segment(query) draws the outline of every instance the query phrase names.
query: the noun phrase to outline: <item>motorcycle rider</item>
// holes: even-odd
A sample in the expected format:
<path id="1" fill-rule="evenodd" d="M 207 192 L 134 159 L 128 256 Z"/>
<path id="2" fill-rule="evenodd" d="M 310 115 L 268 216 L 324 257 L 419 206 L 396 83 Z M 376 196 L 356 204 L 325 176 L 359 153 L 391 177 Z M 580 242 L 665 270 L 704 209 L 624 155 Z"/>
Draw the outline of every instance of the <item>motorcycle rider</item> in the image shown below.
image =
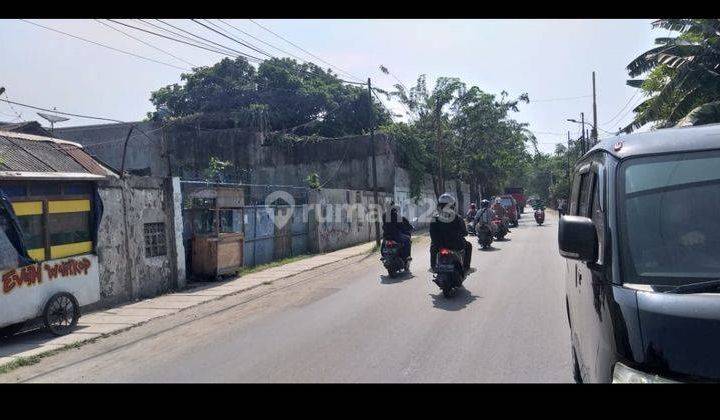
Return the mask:
<path id="1" fill-rule="evenodd" d="M 477 208 L 475 203 L 470 203 L 469 208 L 469 209 L 466 214 L 466 220 L 470 222 L 474 220 L 477 213 Z"/>
<path id="2" fill-rule="evenodd" d="M 509 226 L 509 218 L 506 208 L 502 205 L 501 198 L 497 197 L 494 201 L 493 206 L 492 204 L 492 209 L 494 213 L 503 223 L 507 229 L 508 233 L 510 231 Z"/>
<path id="3" fill-rule="evenodd" d="M 406 259 L 410 257 L 411 253 L 411 234 L 413 227 L 405 217 L 402 217 L 400 221 L 398 219 L 399 206 L 395 205 L 393 201 L 390 208 L 389 217 L 383 216 L 383 223 L 382 227 L 383 231 L 383 239 L 388 239 L 393 240 L 401 244 L 401 257 Z"/>
<path id="4" fill-rule="evenodd" d="M 481 200 L 481 209 L 475 217 L 473 222 L 477 231 L 479 231 L 479 228 L 483 226 L 487 226 L 494 235 L 494 226 L 491 222 L 494 217 L 494 211 L 490 206 L 490 202 L 486 199 Z"/>
<path id="5" fill-rule="evenodd" d="M 456 210 L 456 200 L 452 195 L 445 193 L 438 198 L 438 204 L 437 213 L 430 225 L 431 248 L 430 246 L 431 268 L 434 271 L 436 262 L 436 256 L 441 246 L 452 250 L 464 252 L 463 262 L 465 273 L 470 267 L 470 263 L 472 252 L 472 244 L 464 239 L 468 235 L 465 222 Z"/>

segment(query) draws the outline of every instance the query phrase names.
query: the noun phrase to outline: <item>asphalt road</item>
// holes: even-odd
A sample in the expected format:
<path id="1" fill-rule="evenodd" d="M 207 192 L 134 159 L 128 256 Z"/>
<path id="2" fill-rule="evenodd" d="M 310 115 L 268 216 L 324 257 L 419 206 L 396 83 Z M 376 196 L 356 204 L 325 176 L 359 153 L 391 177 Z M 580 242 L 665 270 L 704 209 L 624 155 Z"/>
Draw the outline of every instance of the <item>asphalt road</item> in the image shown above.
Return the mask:
<path id="1" fill-rule="evenodd" d="M 557 216 L 549 212 L 545 225 L 537 226 L 527 210 L 518 228 L 514 228 L 506 241 L 495 242 L 492 250 L 481 251 L 472 237 L 475 247 L 472 264 L 476 269 L 451 301 L 444 298 L 429 274 L 429 239 L 421 238 L 413 244 L 412 277 L 388 279 L 376 255 L 361 256 L 177 314 L 80 348 L 65 352 L 4 375 L 3 380 L 42 382 L 572 382 L 567 320 L 564 309 L 564 287 L 560 276 L 562 261 L 556 249 Z"/>

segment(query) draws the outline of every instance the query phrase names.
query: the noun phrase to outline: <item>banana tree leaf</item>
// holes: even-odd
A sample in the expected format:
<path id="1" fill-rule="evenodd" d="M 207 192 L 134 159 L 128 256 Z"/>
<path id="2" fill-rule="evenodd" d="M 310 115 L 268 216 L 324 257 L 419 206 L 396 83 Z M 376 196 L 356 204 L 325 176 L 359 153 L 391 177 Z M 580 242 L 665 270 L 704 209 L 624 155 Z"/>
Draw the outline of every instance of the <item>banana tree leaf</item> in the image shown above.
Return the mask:
<path id="1" fill-rule="evenodd" d="M 713 102 L 710 102 L 695 108 L 676 125 L 678 126 L 691 126 L 720 123 L 720 101 Z"/>

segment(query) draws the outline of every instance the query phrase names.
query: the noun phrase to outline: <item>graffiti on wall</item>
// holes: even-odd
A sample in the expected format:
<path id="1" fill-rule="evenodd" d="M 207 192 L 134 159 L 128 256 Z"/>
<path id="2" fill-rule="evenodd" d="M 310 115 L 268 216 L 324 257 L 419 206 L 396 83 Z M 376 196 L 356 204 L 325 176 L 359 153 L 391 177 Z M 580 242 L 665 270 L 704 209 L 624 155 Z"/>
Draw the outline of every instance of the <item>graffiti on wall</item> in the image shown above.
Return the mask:
<path id="1" fill-rule="evenodd" d="M 87 275 L 88 271 L 91 266 L 91 261 L 87 258 L 72 258 L 65 261 L 59 262 L 53 264 L 43 263 L 34 264 L 17 269 L 13 269 L 6 272 L 2 275 L 2 285 L 3 293 L 7 294 L 17 287 L 23 286 L 28 287 L 43 283 L 42 271 L 45 271 L 48 280 L 52 281 L 59 277 L 63 278 L 81 275 Z"/>

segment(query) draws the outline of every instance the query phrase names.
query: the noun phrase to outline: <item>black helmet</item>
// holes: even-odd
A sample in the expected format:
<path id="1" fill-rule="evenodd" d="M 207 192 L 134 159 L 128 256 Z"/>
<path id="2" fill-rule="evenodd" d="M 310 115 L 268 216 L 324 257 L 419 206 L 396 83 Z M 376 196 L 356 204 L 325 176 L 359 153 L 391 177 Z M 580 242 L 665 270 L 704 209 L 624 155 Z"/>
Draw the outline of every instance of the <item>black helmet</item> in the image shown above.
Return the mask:
<path id="1" fill-rule="evenodd" d="M 483 208 L 487 208 L 490 204 L 490 203 L 487 199 L 483 199 L 481 202 L 481 207 Z"/>

